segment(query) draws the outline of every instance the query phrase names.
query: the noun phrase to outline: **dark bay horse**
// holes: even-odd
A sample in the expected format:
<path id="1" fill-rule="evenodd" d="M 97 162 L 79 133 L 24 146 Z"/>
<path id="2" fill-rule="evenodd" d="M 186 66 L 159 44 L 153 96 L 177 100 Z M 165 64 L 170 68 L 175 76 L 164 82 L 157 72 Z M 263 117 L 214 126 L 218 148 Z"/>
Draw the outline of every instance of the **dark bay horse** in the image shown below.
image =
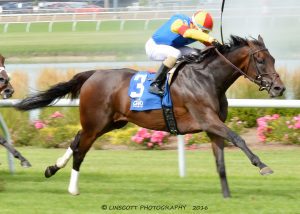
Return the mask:
<path id="1" fill-rule="evenodd" d="M 259 85 L 260 90 L 266 89 L 271 97 L 281 96 L 285 88 L 274 68 L 274 59 L 270 54 L 260 36 L 256 39 L 246 39 L 235 36 L 231 36 L 229 43 L 224 45 L 218 45 L 206 51 L 200 56 L 201 60 L 191 61 L 180 68 L 170 87 L 174 108 L 174 114 L 177 121 L 178 130 L 183 134 L 205 131 L 212 141 L 212 146 L 216 161 L 217 169 L 220 177 L 223 195 L 228 198 L 230 194 L 226 176 L 224 160 L 224 138 L 231 142 L 245 153 L 253 165 L 258 167 L 262 176 L 274 172 L 256 156 L 247 146 L 243 139 L 224 124 L 227 116 L 228 103 L 225 93 L 228 88 L 242 75 Z M 47 168 L 45 172 L 45 177 L 50 177 L 66 165 L 69 159 L 73 156 L 73 167 L 68 191 L 74 195 L 79 194 L 78 179 L 80 166 L 86 154 L 95 140 L 106 132 L 123 127 L 129 122 L 135 123 L 139 126 L 150 129 L 168 131 L 163 116 L 162 110 L 156 110 L 141 112 L 129 111 L 130 99 L 127 94 L 130 79 L 137 71 L 129 69 L 113 69 L 111 70 L 96 70 L 83 72 L 76 75 L 69 81 L 58 83 L 49 89 L 27 97 L 15 106 L 18 110 L 28 110 L 47 106 L 52 104 L 55 100 L 70 94 L 72 99 L 80 96 L 80 119 L 82 127 L 64 155 L 57 160 L 56 164 Z"/>
<path id="2" fill-rule="evenodd" d="M 12 86 L 9 81 L 9 78 L 4 65 L 5 59 L 0 53 L 0 93 L 3 99 L 6 99 L 11 97 L 14 92 L 14 90 Z M 30 167 L 31 165 L 21 154 L 20 152 L 19 152 L 10 144 L 4 138 L 0 136 L 0 145 L 4 146 L 14 157 L 19 159 L 21 161 L 21 165 L 24 167 Z"/>

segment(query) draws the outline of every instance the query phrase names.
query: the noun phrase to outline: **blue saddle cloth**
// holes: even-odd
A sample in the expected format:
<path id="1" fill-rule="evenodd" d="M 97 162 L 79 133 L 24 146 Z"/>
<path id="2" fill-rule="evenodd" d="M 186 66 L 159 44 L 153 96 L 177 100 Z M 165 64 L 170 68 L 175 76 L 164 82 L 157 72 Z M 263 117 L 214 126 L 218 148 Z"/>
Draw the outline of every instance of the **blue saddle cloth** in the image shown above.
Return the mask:
<path id="1" fill-rule="evenodd" d="M 151 110 L 160 109 L 162 108 L 162 105 L 170 108 L 172 107 L 172 103 L 168 82 L 168 76 L 165 85 L 165 90 L 163 98 L 162 99 L 159 95 L 153 94 L 148 91 L 150 86 L 150 84 L 154 78 L 156 74 L 154 73 L 150 73 L 146 71 L 140 71 L 135 74 L 131 79 L 129 87 L 128 94 L 131 99 L 131 101 L 130 110 L 139 111 Z"/>

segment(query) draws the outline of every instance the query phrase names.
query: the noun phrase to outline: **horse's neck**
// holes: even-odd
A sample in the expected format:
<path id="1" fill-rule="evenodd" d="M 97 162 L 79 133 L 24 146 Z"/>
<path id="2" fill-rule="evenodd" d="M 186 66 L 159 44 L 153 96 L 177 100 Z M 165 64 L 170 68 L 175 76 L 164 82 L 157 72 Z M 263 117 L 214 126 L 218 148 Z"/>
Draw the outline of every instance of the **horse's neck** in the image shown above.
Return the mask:
<path id="1" fill-rule="evenodd" d="M 242 74 L 236 70 L 229 64 L 223 59 L 219 56 L 213 63 L 210 68 L 210 72 L 211 72 L 214 78 L 216 85 L 217 90 L 221 92 L 225 93 L 230 86 L 239 78 Z M 244 60 L 244 56 L 240 55 L 236 53 L 238 50 L 236 50 L 231 53 L 227 53 L 226 57 L 230 62 L 242 70 L 245 69 Z"/>

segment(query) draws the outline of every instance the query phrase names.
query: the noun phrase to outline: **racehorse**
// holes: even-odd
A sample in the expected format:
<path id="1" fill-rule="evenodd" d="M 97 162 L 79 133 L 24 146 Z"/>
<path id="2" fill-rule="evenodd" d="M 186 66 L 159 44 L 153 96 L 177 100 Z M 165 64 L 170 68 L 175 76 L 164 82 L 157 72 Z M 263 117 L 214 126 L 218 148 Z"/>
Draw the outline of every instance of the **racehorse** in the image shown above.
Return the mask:
<path id="1" fill-rule="evenodd" d="M 11 97 L 14 92 L 14 90 L 11 84 L 10 83 L 9 78 L 4 65 L 5 59 L 0 53 L 0 93 L 3 99 L 6 99 Z M 26 167 L 30 167 L 31 165 L 21 154 L 20 152 L 19 152 L 10 144 L 4 138 L 0 136 L 0 145 L 4 146 L 14 157 L 19 159 L 21 162 L 21 166 Z"/>
<path id="2" fill-rule="evenodd" d="M 253 165 L 258 167 L 262 176 L 273 173 L 272 169 L 262 162 L 247 146 L 243 139 L 224 124 L 227 116 L 228 103 L 225 93 L 229 86 L 233 84 L 237 78 L 243 75 L 258 85 L 261 90 L 267 90 L 271 97 L 281 96 L 285 88 L 274 67 L 275 61 L 267 49 L 261 36 L 256 39 L 247 39 L 232 35 L 229 42 L 223 45 L 218 44 L 204 52 L 195 60 L 187 63 L 180 67 L 171 84 L 170 89 L 173 102 L 173 109 L 178 129 L 181 134 L 194 133 L 205 131 L 212 141 L 212 146 L 221 183 L 223 197 L 230 197 L 230 191 L 227 182 L 224 159 L 224 139 L 231 142 L 245 153 Z M 94 70 L 78 73 L 69 81 L 56 84 L 48 89 L 29 96 L 15 105 L 18 110 L 28 110 L 48 106 L 58 99 L 70 94 L 72 98 L 80 97 L 80 120 L 82 128 L 76 135 L 74 140 L 63 156 L 57 159 L 56 164 L 45 169 L 45 176 L 50 177 L 66 165 L 69 159 L 73 156 L 73 165 L 68 191 L 74 195 L 79 194 L 78 182 L 80 166 L 86 154 L 95 140 L 105 133 L 122 127 L 130 122 L 149 129 L 168 131 L 163 115 L 162 110 L 151 110 L 142 112 L 130 111 L 130 99 L 127 93 L 131 77 L 135 74 L 135 70 L 124 68 L 125 69 Z"/>

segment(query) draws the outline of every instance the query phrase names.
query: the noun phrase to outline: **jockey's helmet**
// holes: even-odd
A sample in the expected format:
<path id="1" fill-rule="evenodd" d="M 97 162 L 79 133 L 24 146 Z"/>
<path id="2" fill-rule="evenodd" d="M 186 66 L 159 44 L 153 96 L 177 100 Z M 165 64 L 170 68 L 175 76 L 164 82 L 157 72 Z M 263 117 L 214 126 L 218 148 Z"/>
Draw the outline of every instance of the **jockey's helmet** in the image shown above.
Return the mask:
<path id="1" fill-rule="evenodd" d="M 192 17 L 192 21 L 195 26 L 200 30 L 209 32 L 212 31 L 213 27 L 213 20 L 212 16 L 208 12 L 200 10 L 200 11 L 195 12 Z"/>

